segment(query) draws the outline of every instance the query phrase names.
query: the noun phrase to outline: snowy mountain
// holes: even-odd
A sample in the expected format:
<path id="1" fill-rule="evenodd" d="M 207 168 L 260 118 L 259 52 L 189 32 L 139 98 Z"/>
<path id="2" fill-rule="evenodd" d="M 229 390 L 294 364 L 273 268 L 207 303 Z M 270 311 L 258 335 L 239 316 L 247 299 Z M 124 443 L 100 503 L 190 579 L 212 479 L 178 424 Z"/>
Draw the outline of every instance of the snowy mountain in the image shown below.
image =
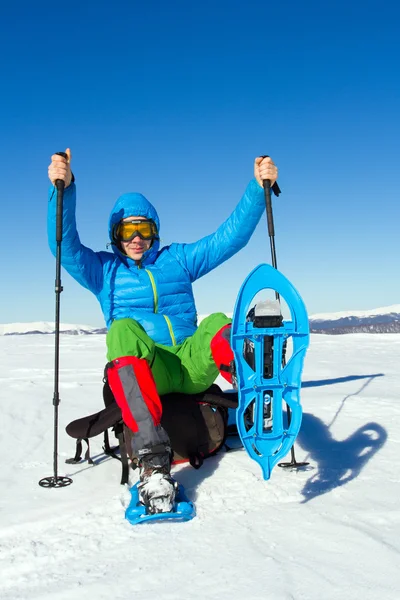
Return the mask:
<path id="1" fill-rule="evenodd" d="M 315 314 L 309 317 L 311 333 L 334 334 L 357 333 L 400 333 L 400 304 L 390 306 L 366 311 L 360 311 L 329 313 Z"/>
<path id="2" fill-rule="evenodd" d="M 370 333 L 400 333 L 400 304 L 364 311 L 354 311 L 330 313 L 322 313 L 311 315 L 309 320 L 311 333 L 325 334 Z M 33 322 L 31 323 L 20 323 L 0 324 L 0 336 L 9 335 L 48 334 L 54 334 L 55 329 L 54 322 Z M 70 335 L 105 334 L 107 329 L 87 325 L 65 324 L 60 324 L 61 333 Z M 208 315 L 198 315 L 198 323 Z M 227 313 L 231 318 L 233 313 Z"/>
<path id="3" fill-rule="evenodd" d="M 42 322 L 20 323 L 0 324 L 0 336 L 15 335 L 42 334 L 54 334 L 55 330 L 54 322 L 48 322 L 40 321 Z M 106 332 L 106 328 L 97 328 L 87 325 L 65 324 L 60 324 L 60 332 L 64 334 L 74 335 L 97 334 Z"/>

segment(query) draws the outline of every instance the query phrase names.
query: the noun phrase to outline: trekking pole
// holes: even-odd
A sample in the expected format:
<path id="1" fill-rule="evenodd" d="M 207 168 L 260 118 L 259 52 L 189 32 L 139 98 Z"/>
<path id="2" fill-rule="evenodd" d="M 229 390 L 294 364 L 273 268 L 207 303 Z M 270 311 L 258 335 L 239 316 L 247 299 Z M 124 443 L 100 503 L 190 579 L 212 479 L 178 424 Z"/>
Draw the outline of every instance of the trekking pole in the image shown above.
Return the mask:
<path id="1" fill-rule="evenodd" d="M 268 231 L 270 242 L 272 266 L 277 270 L 277 264 L 275 242 L 275 235 L 271 195 L 271 183 L 269 179 L 263 180 L 263 184 L 265 197 Z M 278 463 L 278 466 L 282 468 L 300 468 L 308 465 L 308 462 L 297 462 L 295 456 L 294 443 L 291 448 L 291 461 Z M 276 181 L 272 187 L 272 189 L 277 197 L 281 192 L 281 191 Z M 287 411 L 288 428 L 291 423 L 291 411 L 288 404 L 286 403 Z M 280 297 L 279 292 L 275 291 L 276 300 L 280 303 Z M 283 355 L 282 360 L 282 366 L 286 365 L 285 357 Z M 267 156 L 263 156 L 265 159 Z"/>
<path id="2" fill-rule="evenodd" d="M 53 462 L 54 472 L 53 476 L 43 478 L 38 482 L 41 487 L 51 488 L 66 487 L 74 481 L 68 477 L 58 475 L 58 409 L 60 401 L 59 394 L 59 346 L 60 324 L 60 295 L 63 290 L 61 283 L 61 251 L 63 215 L 63 199 L 65 183 L 63 180 L 57 179 L 55 185 L 57 192 L 56 221 L 56 268 L 55 291 L 56 296 L 55 313 L 55 357 L 54 380 L 54 393 L 53 397 L 54 415 L 54 447 Z M 57 154 L 67 159 L 67 154 L 63 152 L 58 152 Z"/>

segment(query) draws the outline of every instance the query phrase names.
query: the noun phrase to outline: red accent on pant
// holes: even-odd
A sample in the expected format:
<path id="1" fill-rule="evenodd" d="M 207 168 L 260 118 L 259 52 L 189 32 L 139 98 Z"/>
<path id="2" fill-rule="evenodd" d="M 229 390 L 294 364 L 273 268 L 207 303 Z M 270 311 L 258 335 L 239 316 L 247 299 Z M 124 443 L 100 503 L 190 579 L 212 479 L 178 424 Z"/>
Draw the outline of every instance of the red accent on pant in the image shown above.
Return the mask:
<path id="1" fill-rule="evenodd" d="M 151 370 L 146 360 L 131 356 L 120 357 L 112 361 L 113 367 L 109 368 L 107 372 L 109 385 L 117 403 L 121 410 L 124 423 L 134 432 L 138 432 L 138 425 L 132 414 L 129 404 L 135 402 L 134 398 L 126 398 L 126 396 L 120 374 L 121 369 L 125 369 L 130 366 L 133 370 L 132 379 L 135 378 L 139 389 L 137 390 L 144 402 L 151 416 L 155 427 L 160 424 L 162 412 L 162 406 Z"/>
<path id="2" fill-rule="evenodd" d="M 212 339 L 210 344 L 212 356 L 221 374 L 228 382 L 232 384 L 232 375 L 230 368 L 231 363 L 234 359 L 233 351 L 231 350 L 230 339 L 231 325 L 227 324 L 218 331 Z"/>

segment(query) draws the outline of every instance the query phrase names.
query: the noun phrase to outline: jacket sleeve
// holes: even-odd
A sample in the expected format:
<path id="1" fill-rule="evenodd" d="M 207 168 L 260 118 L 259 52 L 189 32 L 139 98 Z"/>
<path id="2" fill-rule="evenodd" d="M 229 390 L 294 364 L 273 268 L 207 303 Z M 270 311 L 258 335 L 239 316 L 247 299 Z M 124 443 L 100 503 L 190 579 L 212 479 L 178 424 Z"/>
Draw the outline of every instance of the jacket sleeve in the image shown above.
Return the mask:
<path id="1" fill-rule="evenodd" d="M 264 191 L 254 178 L 249 183 L 243 196 L 231 215 L 214 233 L 205 237 L 194 243 L 188 244 L 177 244 L 176 251 L 190 275 L 192 282 L 203 276 L 230 258 L 239 251 L 246 246 L 258 223 L 265 209 Z"/>
<path id="2" fill-rule="evenodd" d="M 96 294 L 101 290 L 103 282 L 103 267 L 99 252 L 97 253 L 81 244 L 76 226 L 75 209 L 76 211 L 76 187 L 73 182 L 64 190 L 63 209 L 63 228 L 61 250 L 61 264 L 72 277 L 80 284 Z M 55 187 L 51 186 L 49 190 L 48 215 L 48 239 L 51 252 L 56 256 L 56 221 L 57 191 Z"/>

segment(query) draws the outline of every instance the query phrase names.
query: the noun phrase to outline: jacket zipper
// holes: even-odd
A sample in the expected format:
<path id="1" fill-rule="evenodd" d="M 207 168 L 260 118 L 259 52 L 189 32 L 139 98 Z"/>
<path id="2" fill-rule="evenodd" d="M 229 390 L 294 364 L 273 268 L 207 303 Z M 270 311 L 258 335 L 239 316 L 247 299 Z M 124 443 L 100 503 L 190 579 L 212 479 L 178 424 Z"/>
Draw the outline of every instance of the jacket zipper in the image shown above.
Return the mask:
<path id="1" fill-rule="evenodd" d="M 156 286 L 155 281 L 153 275 L 149 270 L 145 269 L 145 270 L 148 275 L 149 276 L 153 292 L 154 302 L 154 313 L 157 313 L 158 311 L 158 298 Z"/>
<path id="2" fill-rule="evenodd" d="M 154 302 L 154 313 L 158 313 L 158 297 L 157 290 L 154 278 L 152 272 L 147 269 L 145 269 L 145 270 L 149 277 L 151 284 L 153 292 Z M 166 315 L 162 315 L 166 321 L 171 338 L 172 344 L 174 346 L 176 345 L 176 341 L 173 330 L 172 324 L 170 320 Z"/>
<path id="3" fill-rule="evenodd" d="M 167 323 L 173 346 L 177 345 L 176 344 L 176 341 L 173 330 L 172 324 L 169 318 L 165 315 L 163 315 Z"/>

